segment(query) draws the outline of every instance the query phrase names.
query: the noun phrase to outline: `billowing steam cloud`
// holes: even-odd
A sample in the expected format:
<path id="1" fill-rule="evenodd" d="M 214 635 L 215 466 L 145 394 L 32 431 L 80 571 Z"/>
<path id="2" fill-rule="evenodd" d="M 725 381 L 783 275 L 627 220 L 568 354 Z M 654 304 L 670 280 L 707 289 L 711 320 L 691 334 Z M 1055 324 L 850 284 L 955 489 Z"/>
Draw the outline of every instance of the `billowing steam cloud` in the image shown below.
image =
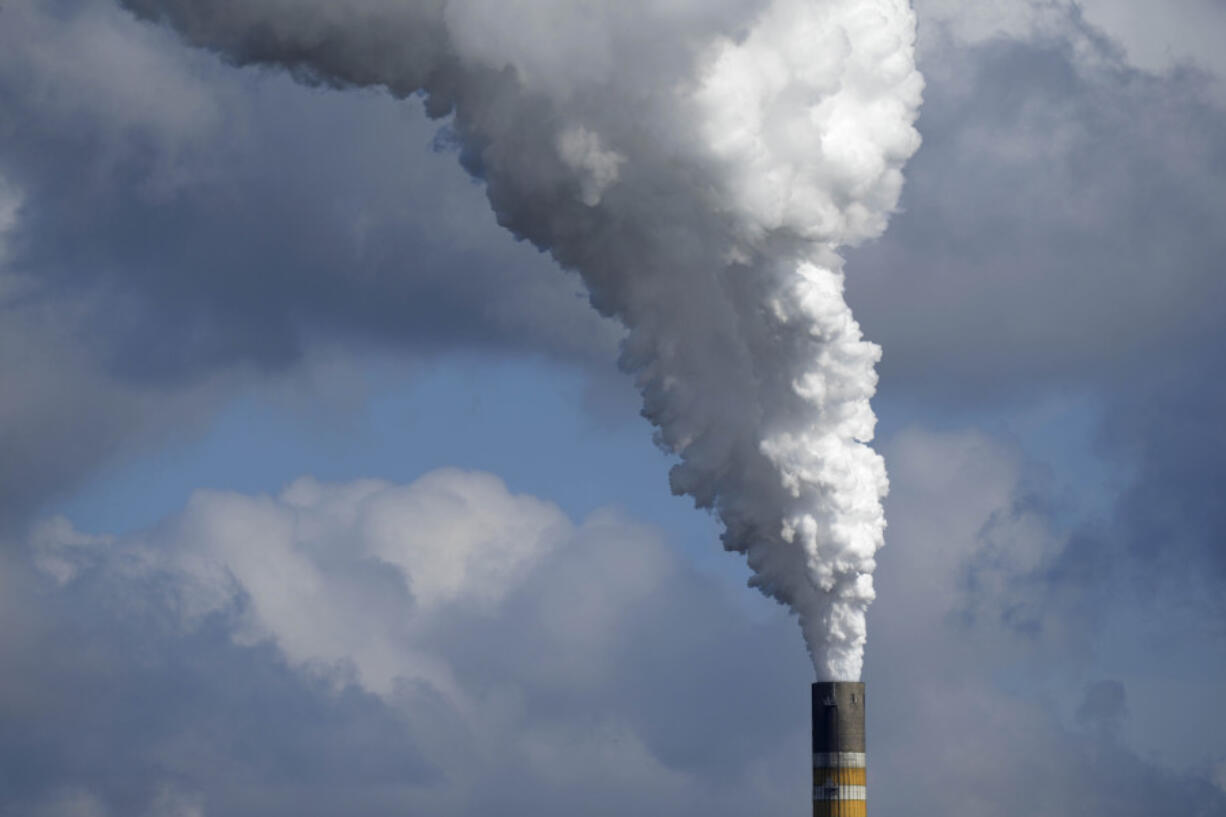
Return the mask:
<path id="1" fill-rule="evenodd" d="M 880 234 L 901 190 L 901 167 L 918 146 L 915 120 L 923 84 L 913 62 L 914 19 L 907 0 L 124 0 L 136 13 L 172 24 L 185 38 L 239 63 L 282 66 L 304 81 L 340 86 L 383 86 L 398 95 L 421 94 L 431 117 L 448 116 L 464 167 L 483 180 L 500 223 L 583 275 L 595 307 L 628 327 L 620 363 L 635 376 L 659 443 L 680 458 L 671 473 L 672 489 L 719 513 L 726 548 L 746 554 L 757 587 L 797 611 L 819 678 L 856 679 L 860 672 L 875 553 L 882 543 L 887 478 L 881 458 L 868 447 L 876 422 L 869 406 L 880 349 L 865 341 L 843 298 L 842 262 L 835 250 Z"/>

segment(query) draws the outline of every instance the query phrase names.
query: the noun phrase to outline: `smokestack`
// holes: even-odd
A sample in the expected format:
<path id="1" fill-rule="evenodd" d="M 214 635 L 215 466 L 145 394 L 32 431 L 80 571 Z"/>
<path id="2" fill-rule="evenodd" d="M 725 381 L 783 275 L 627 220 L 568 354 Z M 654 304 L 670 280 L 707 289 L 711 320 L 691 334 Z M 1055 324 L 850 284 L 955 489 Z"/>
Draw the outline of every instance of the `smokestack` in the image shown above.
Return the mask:
<path id="1" fill-rule="evenodd" d="M 864 684 L 860 682 L 814 682 L 811 688 L 812 710 L 813 777 L 813 817 L 866 817 L 866 774 Z"/>

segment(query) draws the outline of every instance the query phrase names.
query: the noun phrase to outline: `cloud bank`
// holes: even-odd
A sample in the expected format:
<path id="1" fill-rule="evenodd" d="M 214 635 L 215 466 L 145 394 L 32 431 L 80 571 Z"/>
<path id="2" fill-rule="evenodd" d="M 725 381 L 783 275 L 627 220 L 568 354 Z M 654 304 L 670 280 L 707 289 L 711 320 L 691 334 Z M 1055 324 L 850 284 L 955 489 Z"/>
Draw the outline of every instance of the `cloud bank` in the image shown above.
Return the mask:
<path id="1" fill-rule="evenodd" d="M 167 787 L 214 814 L 385 814 L 424 810 L 441 815 L 586 809 L 601 815 L 642 808 L 729 814 L 758 805 L 777 810 L 804 794 L 802 779 L 785 780 L 777 753 L 803 745 L 803 724 L 789 725 L 782 707 L 768 720 L 750 699 L 717 700 L 707 681 L 771 688 L 782 699 L 802 666 L 782 614 L 757 623 L 744 617 L 737 591 L 704 578 L 670 552 L 654 532 L 608 510 L 575 524 L 548 501 L 512 493 L 492 474 L 442 469 L 405 486 L 370 480 L 341 485 L 301 478 L 275 497 L 199 492 L 182 511 L 149 530 L 121 538 L 81 533 L 62 519 L 47 520 L 33 535 L 27 551 L 36 574 L 14 559 L 4 564 L 6 681 L 0 689 L 5 735 L 0 744 L 8 772 L 0 813 L 93 800 L 99 814 L 143 814 Z M 81 695 L 110 674 L 116 679 L 101 694 Z M 744 646 L 745 654 L 725 649 L 726 639 Z"/>
<path id="2" fill-rule="evenodd" d="M 7 773 L 0 814 L 159 814 L 170 805 L 204 815 L 483 813 L 498 807 L 514 813 L 679 814 L 793 813 L 807 794 L 807 684 L 788 618 L 765 602 L 747 610 L 743 591 L 694 571 L 648 528 L 607 510 L 576 523 L 547 501 L 512 493 L 493 475 L 445 468 L 403 486 L 373 479 L 332 485 L 303 477 L 274 496 L 199 491 L 184 509 L 145 531 L 117 537 L 79 532 L 64 520 L 48 519 L 2 570 L 5 680 L 0 686 L 1 752 Z M 1078 693 L 1071 706 L 1020 693 L 998 678 L 1069 648 L 1061 631 L 1021 637 L 1005 616 L 1011 589 L 1051 556 L 1057 538 L 1042 517 L 1012 512 L 1025 488 L 1019 455 L 982 435 L 911 432 L 886 449 L 900 480 L 890 502 L 901 556 L 882 568 L 883 598 L 874 606 L 870 727 L 877 808 L 973 815 L 1152 813 L 1168 802 L 1205 815 L 1226 814 L 1226 795 L 1204 778 L 1169 771 L 1128 747 L 1129 689 L 1114 679 L 1067 680 Z M 917 752 L 928 757 L 923 776 L 913 774 Z M 990 567 L 993 584 L 967 584 Z M 959 737 L 933 745 L 942 729 Z"/>
<path id="3" fill-rule="evenodd" d="M 778 679 L 806 676 L 785 620 L 746 626 L 747 595 L 712 593 L 714 613 L 684 594 L 675 607 L 625 607 L 657 627 L 677 617 L 667 645 L 620 653 L 616 683 L 538 696 L 520 724 L 567 772 L 550 777 L 546 760 L 479 780 L 432 758 L 434 738 L 459 733 L 451 726 L 421 733 L 441 704 L 395 709 L 361 680 L 358 660 L 307 647 L 292 662 L 241 601 L 182 626 L 177 598 L 194 579 L 166 562 L 163 580 L 125 580 L 107 554 L 140 551 L 139 541 L 191 551 L 170 538 L 126 536 L 93 545 L 97 564 L 64 583 L 29 566 L 21 523 L 103 465 L 191 432 L 234 396 L 310 370 L 321 349 L 340 367 L 375 349 L 408 361 L 460 349 L 496 360 L 529 355 L 596 374 L 607 369 L 622 333 L 575 296 L 579 287 L 530 246 L 505 239 L 479 189 L 453 170 L 456 141 L 425 120 L 420 102 L 300 86 L 279 73 L 232 69 L 106 2 L 9 0 L 0 29 L 0 226 L 4 226 L 0 327 L 0 523 L 3 546 L 0 813 L 64 815 L 402 813 L 444 791 L 457 815 L 495 808 L 466 790 L 496 785 L 526 812 L 584 811 L 598 791 L 623 810 L 676 814 L 704 801 L 687 786 L 725 792 L 729 810 L 785 813 L 805 800 L 803 689 L 793 699 Z M 867 662 L 875 801 L 884 810 L 949 814 L 1220 813 L 1226 753 L 1213 717 L 1222 712 L 1223 451 L 1222 325 L 1223 129 L 1218 82 L 1170 50 L 1152 72 L 1098 21 L 1096 2 L 1036 24 L 980 29 L 981 5 L 916 3 L 925 79 L 924 146 L 908 165 L 902 208 L 883 237 L 848 252 L 848 301 L 884 354 L 880 396 L 889 435 L 905 422 L 955 430 L 886 444 L 892 479 L 890 545 L 878 570 Z M 579 199 L 612 196 L 626 171 L 612 145 L 574 133 L 565 141 Z M 633 802 L 571 748 L 604 744 L 630 767 L 682 769 Z M 429 654 L 446 666 L 520 640 L 510 620 L 473 642 L 468 629 Z M 1179 13 L 1193 1 L 1163 5 L 1151 48 L 1167 24 L 1213 35 L 1212 18 Z M 728 755 L 696 772 L 693 760 L 734 747 L 779 761 L 761 776 Z M 1038 450 L 1054 469 L 1044 490 L 1008 441 Z M 643 752 L 625 751 L 627 736 L 645 729 L 644 700 L 657 727 Z M 601 732 L 564 722 L 596 709 L 621 726 Z M 996 20 L 1024 20 L 1042 3 L 998 3 Z M 1125 24 L 1156 12 L 1126 1 L 1110 9 Z M 378 578 L 400 570 L 381 566 L 368 592 L 396 597 Z M 1122 708 L 1094 691 L 1123 687 Z M 280 501 L 229 496 L 235 507 Z M 747 707 L 720 724 L 730 700 Z M 934 732 L 963 737 L 934 748 Z M 917 781 L 914 756 L 931 759 Z M 679 701 L 695 710 L 672 722 Z"/>

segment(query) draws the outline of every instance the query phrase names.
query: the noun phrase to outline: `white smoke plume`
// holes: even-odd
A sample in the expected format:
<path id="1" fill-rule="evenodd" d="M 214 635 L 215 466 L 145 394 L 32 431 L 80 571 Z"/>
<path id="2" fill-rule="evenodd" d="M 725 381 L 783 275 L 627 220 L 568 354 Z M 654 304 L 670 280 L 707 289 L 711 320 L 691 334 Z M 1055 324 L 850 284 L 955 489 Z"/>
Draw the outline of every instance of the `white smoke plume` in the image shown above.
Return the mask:
<path id="1" fill-rule="evenodd" d="M 123 0 L 137 14 L 171 24 L 182 36 L 237 63 L 280 66 L 304 81 L 337 86 L 382 86 L 399 96 L 422 95 L 428 115 L 450 119 L 464 167 L 484 181 L 499 223 L 582 275 L 596 308 L 628 329 L 620 364 L 635 376 L 659 444 L 678 457 L 670 487 L 720 515 L 725 548 L 746 554 L 757 588 L 796 610 L 820 679 L 856 679 L 860 673 L 875 554 L 883 540 L 886 475 L 881 458 L 868 447 L 876 423 L 868 402 L 875 390 L 879 347 L 865 341 L 843 298 L 842 262 L 836 251 L 880 234 L 899 197 L 903 165 L 920 144 L 914 126 L 923 87 L 913 59 L 915 20 L 907 0 Z"/>

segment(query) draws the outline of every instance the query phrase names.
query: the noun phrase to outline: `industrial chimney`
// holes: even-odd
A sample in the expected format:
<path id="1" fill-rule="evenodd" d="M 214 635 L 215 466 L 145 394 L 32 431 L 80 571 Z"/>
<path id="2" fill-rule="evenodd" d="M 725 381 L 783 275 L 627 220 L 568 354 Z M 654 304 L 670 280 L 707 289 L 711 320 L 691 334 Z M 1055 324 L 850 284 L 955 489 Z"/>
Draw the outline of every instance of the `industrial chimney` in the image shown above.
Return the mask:
<path id="1" fill-rule="evenodd" d="M 811 686 L 813 762 L 813 817 L 866 817 L 866 774 L 864 684 L 860 682 L 836 682 L 815 682 Z"/>

